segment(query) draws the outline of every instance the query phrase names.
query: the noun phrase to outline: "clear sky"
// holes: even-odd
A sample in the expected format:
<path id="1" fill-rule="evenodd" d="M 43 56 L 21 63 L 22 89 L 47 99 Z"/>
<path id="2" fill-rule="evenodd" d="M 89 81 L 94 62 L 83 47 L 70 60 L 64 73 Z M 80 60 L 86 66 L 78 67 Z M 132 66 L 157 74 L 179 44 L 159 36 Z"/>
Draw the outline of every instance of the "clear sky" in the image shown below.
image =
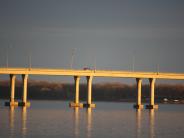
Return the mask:
<path id="1" fill-rule="evenodd" d="M 137 71 L 157 71 L 168 72 L 184 72 L 183 56 L 184 48 L 184 0 L 107 0 L 22 0 L 0 0 L 0 67 L 6 67 L 6 55 L 8 55 L 9 61 L 9 66 L 14 67 L 28 67 L 28 56 L 30 52 L 32 63 L 32 67 L 63 68 L 70 68 L 72 53 L 74 50 L 74 58 L 73 69 L 81 69 L 84 67 L 94 68 L 96 62 L 96 69 L 119 70 L 131 70 L 134 62 L 134 69 Z"/>

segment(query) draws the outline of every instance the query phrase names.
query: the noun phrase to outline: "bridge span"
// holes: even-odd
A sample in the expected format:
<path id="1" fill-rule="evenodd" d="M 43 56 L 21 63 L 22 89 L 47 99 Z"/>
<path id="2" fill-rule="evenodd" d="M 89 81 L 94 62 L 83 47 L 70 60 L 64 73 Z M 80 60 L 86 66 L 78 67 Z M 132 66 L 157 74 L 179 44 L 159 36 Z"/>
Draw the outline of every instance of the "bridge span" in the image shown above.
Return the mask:
<path id="1" fill-rule="evenodd" d="M 0 68 L 0 75 L 4 74 L 5 75 L 9 75 L 10 77 L 10 86 L 11 88 L 10 101 L 6 102 L 5 103 L 6 106 L 30 106 L 30 104 L 27 100 L 27 88 L 28 76 L 31 75 L 43 75 L 64 76 L 72 76 L 74 77 L 75 85 L 75 97 L 74 102 L 71 102 L 70 105 L 72 107 L 95 107 L 95 105 L 92 101 L 92 81 L 94 77 L 105 77 L 126 78 L 135 78 L 137 83 L 137 101 L 134 107 L 138 109 L 143 108 L 143 106 L 141 102 L 141 96 L 142 80 L 145 79 L 149 79 L 150 85 L 150 102 L 146 107 L 147 109 L 151 109 L 158 108 L 158 105 L 155 105 L 154 99 L 155 87 L 155 83 L 156 79 L 169 79 L 180 80 L 184 80 L 184 73 L 171 73 L 151 72 L 145 72 L 125 71 L 101 70 L 89 70 L 91 69 L 85 70 L 61 69 L 55 69 L 35 68 Z M 80 78 L 82 77 L 86 77 L 87 81 L 88 89 L 88 95 L 87 102 L 84 104 L 79 102 L 79 90 Z M 22 75 L 23 85 L 23 92 L 22 101 L 20 102 L 15 101 L 14 97 L 15 93 L 15 84 L 16 76 L 18 75 Z"/>

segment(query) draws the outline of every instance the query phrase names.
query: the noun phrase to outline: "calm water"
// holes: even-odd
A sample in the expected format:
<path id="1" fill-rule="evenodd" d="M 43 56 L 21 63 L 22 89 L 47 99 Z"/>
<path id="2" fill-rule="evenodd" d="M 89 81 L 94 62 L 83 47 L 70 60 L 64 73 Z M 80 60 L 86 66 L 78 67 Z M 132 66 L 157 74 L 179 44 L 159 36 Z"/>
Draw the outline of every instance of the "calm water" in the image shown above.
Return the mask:
<path id="1" fill-rule="evenodd" d="M 122 137 L 127 138 L 131 137 L 140 138 L 152 138 L 156 137 L 167 138 L 184 138 L 184 105 L 168 105 L 160 104 L 158 110 L 147 110 L 137 111 L 132 108 L 132 103 L 122 103 L 100 102 L 96 102 L 97 106 L 95 109 L 74 109 L 68 107 L 68 102 L 58 101 L 31 101 L 31 107 L 26 109 L 27 108 L 19 108 L 21 107 L 14 108 L 4 107 L 3 104 L 4 101 L 0 100 L 0 137 L 31 137 L 52 137 L 75 138 L 118 138 Z"/>

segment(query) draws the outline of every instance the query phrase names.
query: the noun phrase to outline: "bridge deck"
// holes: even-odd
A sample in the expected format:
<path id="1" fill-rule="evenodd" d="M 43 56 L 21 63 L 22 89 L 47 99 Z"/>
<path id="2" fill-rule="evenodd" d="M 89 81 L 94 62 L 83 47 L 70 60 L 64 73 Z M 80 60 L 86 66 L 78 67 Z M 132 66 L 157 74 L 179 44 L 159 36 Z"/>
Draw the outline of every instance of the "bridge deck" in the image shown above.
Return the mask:
<path id="1" fill-rule="evenodd" d="M 38 75 L 51 75 L 71 76 L 85 76 L 104 77 L 113 77 L 132 78 L 148 78 L 167 79 L 173 79 L 180 80 L 184 79 L 184 73 L 173 73 L 149 72 L 141 72 L 123 71 L 119 71 L 101 70 L 80 70 L 62 69 L 55 69 L 37 68 L 30 68 L 32 69 L 26 68 L 0 68 L 0 74 L 19 74 Z"/>

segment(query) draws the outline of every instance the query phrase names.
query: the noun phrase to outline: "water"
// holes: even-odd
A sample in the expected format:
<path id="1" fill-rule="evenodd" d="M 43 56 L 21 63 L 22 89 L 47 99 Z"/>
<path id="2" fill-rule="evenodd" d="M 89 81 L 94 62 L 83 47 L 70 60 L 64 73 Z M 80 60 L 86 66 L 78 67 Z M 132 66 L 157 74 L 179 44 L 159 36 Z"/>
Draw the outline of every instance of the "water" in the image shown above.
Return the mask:
<path id="1" fill-rule="evenodd" d="M 15 108 L 4 107 L 3 104 L 4 101 L 1 101 L 0 110 L 0 137 L 18 137 L 16 138 L 24 137 L 28 138 L 37 137 L 52 137 L 75 138 L 118 138 L 122 137 L 127 138 L 155 138 L 159 137 L 164 138 L 184 138 L 184 105 L 168 105 L 160 104 L 158 110 L 137 110 L 137 111 L 132 108 L 132 103 L 123 103 L 101 102 L 96 102 L 97 107 L 94 109 L 76 109 L 68 107 L 68 102 L 58 101 L 31 101 L 31 108 L 23 108 L 19 107 Z"/>

